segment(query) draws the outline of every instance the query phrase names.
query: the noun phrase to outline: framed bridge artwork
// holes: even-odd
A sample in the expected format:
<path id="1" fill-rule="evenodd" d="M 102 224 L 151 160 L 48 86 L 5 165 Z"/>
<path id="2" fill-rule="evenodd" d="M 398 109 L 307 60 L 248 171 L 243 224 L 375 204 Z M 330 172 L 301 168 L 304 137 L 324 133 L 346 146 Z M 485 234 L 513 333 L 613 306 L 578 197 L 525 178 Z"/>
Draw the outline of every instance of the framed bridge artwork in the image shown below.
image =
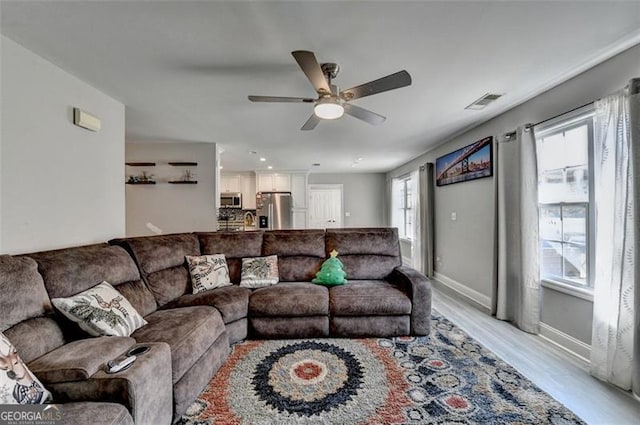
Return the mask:
<path id="1" fill-rule="evenodd" d="M 467 146 L 440 157 L 436 159 L 436 185 L 440 186 L 492 176 L 493 172 L 492 161 L 493 163 L 492 146 L 493 137 L 489 136 Z"/>

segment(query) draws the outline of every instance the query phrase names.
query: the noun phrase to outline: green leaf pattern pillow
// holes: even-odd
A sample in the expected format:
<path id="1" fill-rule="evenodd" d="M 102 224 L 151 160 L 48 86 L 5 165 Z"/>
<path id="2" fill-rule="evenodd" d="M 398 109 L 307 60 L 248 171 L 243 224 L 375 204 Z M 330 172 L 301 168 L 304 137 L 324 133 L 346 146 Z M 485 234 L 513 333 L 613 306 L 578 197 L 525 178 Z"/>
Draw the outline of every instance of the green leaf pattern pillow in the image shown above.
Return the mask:
<path id="1" fill-rule="evenodd" d="M 278 264 L 278 260 L 276 255 L 271 255 L 273 256 L 250 258 L 242 258 L 242 267 L 240 287 L 256 288 L 268 286 L 278 283 L 279 279 Z"/>

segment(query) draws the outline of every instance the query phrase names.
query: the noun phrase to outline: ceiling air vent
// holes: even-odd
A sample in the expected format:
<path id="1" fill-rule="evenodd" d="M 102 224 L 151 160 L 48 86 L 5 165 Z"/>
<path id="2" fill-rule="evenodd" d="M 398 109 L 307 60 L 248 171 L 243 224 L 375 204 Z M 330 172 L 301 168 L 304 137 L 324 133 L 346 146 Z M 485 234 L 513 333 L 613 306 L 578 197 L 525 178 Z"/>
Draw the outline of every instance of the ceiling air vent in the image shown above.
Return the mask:
<path id="1" fill-rule="evenodd" d="M 479 110 L 484 109 L 488 105 L 496 100 L 502 96 L 501 94 L 492 94 L 488 93 L 483 96 L 466 107 L 464 109 L 475 110 Z"/>

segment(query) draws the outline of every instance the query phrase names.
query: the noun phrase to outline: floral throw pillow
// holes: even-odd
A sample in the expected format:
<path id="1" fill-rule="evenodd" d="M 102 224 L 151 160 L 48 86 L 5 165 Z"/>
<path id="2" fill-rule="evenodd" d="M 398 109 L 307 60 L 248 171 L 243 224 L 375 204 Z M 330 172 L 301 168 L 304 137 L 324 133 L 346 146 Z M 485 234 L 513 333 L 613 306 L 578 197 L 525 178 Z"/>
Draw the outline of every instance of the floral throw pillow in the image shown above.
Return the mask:
<path id="1" fill-rule="evenodd" d="M 51 394 L 27 367 L 19 356 L 15 348 L 7 338 L 0 332 L 0 404 L 42 404 L 50 398 Z"/>
<path id="2" fill-rule="evenodd" d="M 273 256 L 250 258 L 242 258 L 242 264 L 240 287 L 256 288 L 268 286 L 278 283 L 279 279 L 277 255 L 271 255 Z"/>
<path id="3" fill-rule="evenodd" d="M 103 282 L 70 298 L 52 298 L 52 303 L 62 314 L 79 325 L 86 332 L 94 336 L 129 336 L 137 329 L 148 324 L 123 295 L 107 282 Z"/>
<path id="4" fill-rule="evenodd" d="M 217 254 L 213 255 L 191 256 L 186 256 L 192 281 L 193 293 L 194 294 L 217 288 L 231 285 L 228 266 L 224 254 Z"/>

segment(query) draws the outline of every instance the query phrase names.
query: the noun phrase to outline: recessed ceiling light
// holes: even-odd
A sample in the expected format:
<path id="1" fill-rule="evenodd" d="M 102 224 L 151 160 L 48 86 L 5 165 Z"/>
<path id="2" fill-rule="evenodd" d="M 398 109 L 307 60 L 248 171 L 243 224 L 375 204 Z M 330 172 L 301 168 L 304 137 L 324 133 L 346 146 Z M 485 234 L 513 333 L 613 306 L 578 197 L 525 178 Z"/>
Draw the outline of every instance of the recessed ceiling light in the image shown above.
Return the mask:
<path id="1" fill-rule="evenodd" d="M 356 159 L 358 160 L 356 161 L 361 161 L 365 158 L 362 157 L 360 157 Z"/>
<path id="2" fill-rule="evenodd" d="M 270 169 L 274 168 L 270 165 L 266 168 Z"/>
<path id="3" fill-rule="evenodd" d="M 223 166 L 221 165 L 220 164 L 219 169 L 223 169 Z"/>
<path id="4" fill-rule="evenodd" d="M 265 157 L 262 157 L 259 159 L 261 162 L 265 162 L 266 160 L 266 158 Z"/>
<path id="5" fill-rule="evenodd" d="M 353 163 L 352 163 L 351 167 L 354 168 L 358 166 L 359 164 L 355 162 Z"/>

